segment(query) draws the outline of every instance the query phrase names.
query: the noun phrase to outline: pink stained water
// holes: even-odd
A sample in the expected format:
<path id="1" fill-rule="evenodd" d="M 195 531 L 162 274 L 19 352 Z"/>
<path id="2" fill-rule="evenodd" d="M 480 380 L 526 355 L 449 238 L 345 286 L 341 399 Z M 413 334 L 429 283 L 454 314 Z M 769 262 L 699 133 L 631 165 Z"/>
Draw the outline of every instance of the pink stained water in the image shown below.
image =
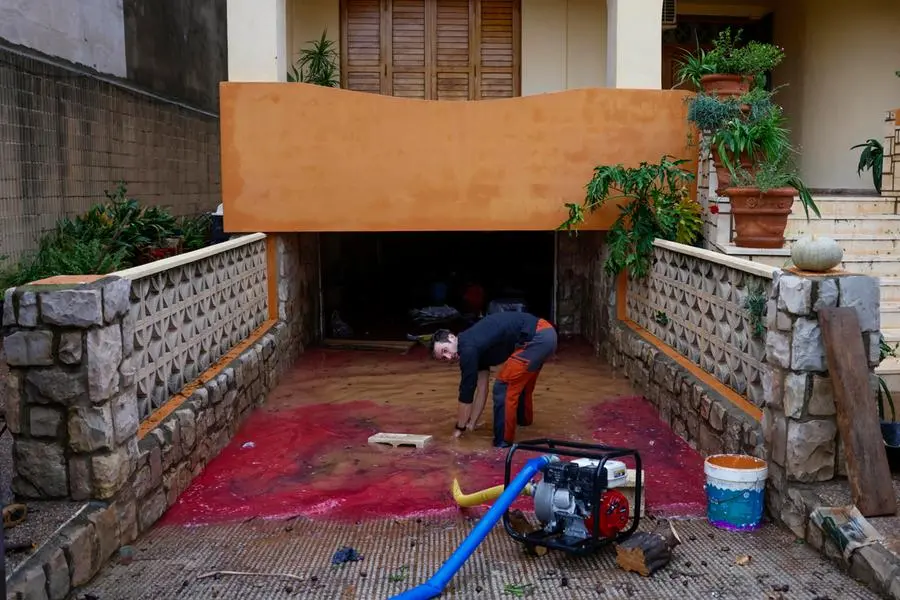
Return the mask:
<path id="1" fill-rule="evenodd" d="M 650 402 L 643 398 L 634 397 L 607 402 L 596 406 L 593 410 L 593 422 L 598 424 L 593 437 L 597 443 L 634 449 L 640 454 L 645 475 L 645 499 L 647 510 L 657 516 L 682 517 L 701 516 L 705 514 L 707 502 L 705 490 L 704 459 L 657 416 L 656 410 Z M 627 466 L 634 467 L 633 459 L 625 459 Z"/>
<path id="2" fill-rule="evenodd" d="M 417 355 L 312 350 L 304 357 L 264 406 L 249 417 L 226 448 L 201 473 L 166 514 L 162 523 L 184 525 L 299 516 L 347 521 L 456 514 L 459 510 L 451 495 L 451 482 L 457 477 L 464 493 L 502 484 L 506 451 L 490 446 L 489 408 L 486 412 L 487 426 L 461 440 L 449 440 L 454 415 L 458 368 L 439 364 Z M 600 442 L 613 445 L 632 445 L 642 451 L 647 478 L 647 511 L 692 516 L 703 512 L 689 482 L 702 478 L 702 459 L 661 423 L 649 403 L 641 399 L 628 399 L 630 386 L 583 349 L 563 347 L 557 360 L 545 366 L 535 394 L 535 425 L 518 431 L 517 439 L 543 437 Z M 368 436 L 384 431 L 432 434 L 435 440 L 424 449 L 370 446 Z M 512 475 L 534 454 L 516 453 Z M 521 497 L 513 507 L 529 510 L 532 500 Z"/>

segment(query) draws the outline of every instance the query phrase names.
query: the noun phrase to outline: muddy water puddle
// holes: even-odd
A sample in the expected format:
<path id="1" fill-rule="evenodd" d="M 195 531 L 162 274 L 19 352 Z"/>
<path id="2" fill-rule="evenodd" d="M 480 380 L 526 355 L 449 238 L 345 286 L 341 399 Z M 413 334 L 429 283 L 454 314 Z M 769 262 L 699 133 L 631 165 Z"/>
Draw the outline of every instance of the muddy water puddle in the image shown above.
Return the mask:
<path id="1" fill-rule="evenodd" d="M 458 439 L 452 438 L 459 378 L 459 367 L 431 361 L 420 347 L 409 354 L 314 349 L 307 352 L 260 409 L 249 417 L 227 448 L 199 476 L 164 518 L 170 523 L 205 523 L 256 518 L 315 516 L 346 520 L 453 513 L 458 510 L 449 491 L 452 480 L 457 477 L 465 493 L 502 483 L 506 451 L 491 447 L 490 397 L 481 428 Z M 647 402 L 636 398 L 628 382 L 590 354 L 590 349 L 579 345 L 562 346 L 557 357 L 545 365 L 534 394 L 534 425 L 517 429 L 517 440 L 544 437 L 615 444 L 637 438 L 634 432 L 662 425 Z M 424 434 L 434 438 L 424 449 L 371 446 L 366 440 L 377 432 Z M 647 405 L 626 429 L 604 420 L 602 406 L 628 401 Z M 516 467 L 530 456 L 517 453 Z"/>

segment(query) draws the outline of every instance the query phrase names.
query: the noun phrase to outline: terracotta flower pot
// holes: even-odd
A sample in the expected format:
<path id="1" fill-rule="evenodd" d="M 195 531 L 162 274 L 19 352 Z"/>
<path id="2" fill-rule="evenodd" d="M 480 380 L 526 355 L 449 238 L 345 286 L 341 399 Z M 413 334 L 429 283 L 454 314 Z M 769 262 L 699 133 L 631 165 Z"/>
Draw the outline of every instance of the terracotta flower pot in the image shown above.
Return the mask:
<path id="1" fill-rule="evenodd" d="M 732 178 L 731 173 L 728 168 L 721 159 L 717 149 L 712 149 L 711 153 L 715 166 L 717 178 L 717 185 L 716 192 L 720 195 L 724 195 L 724 190 L 731 186 L 731 182 Z M 738 157 L 741 168 L 749 173 L 753 173 L 751 157 L 747 153 L 743 153 Z"/>
<path id="2" fill-rule="evenodd" d="M 703 75 L 700 80 L 701 86 L 705 93 L 723 98 L 734 97 L 739 97 L 749 92 L 751 84 L 751 78 L 742 75 L 722 74 Z"/>
<path id="3" fill-rule="evenodd" d="M 784 234 L 796 192 L 793 187 L 777 188 L 762 192 L 757 188 L 728 187 L 723 193 L 730 199 L 735 231 L 734 244 L 739 247 L 764 248 L 782 248 L 785 242 Z"/>

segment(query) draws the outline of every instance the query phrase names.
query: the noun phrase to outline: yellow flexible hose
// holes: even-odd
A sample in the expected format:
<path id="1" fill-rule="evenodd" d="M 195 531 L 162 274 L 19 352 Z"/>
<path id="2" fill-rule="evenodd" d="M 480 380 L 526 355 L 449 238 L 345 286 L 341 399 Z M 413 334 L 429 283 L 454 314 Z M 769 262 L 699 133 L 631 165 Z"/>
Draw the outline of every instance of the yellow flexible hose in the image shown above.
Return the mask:
<path id="1" fill-rule="evenodd" d="M 451 489 L 454 499 L 460 507 L 468 508 L 484 504 L 497 499 L 504 492 L 504 485 L 499 485 L 488 488 L 469 494 L 464 494 L 459 485 L 458 480 L 454 479 L 452 485 Z M 523 490 L 521 494 L 530 496 L 533 490 L 533 486 L 530 482 Z"/>

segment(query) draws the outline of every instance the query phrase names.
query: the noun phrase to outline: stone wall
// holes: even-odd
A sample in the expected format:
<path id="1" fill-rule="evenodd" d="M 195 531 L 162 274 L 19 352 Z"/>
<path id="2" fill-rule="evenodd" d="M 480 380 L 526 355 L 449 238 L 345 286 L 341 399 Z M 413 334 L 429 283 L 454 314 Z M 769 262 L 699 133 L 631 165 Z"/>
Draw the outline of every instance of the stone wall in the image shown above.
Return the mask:
<path id="1" fill-rule="evenodd" d="M 843 305 L 856 308 L 873 378 L 872 411 L 876 410 L 874 391 L 874 369 L 880 361 L 880 292 L 878 280 L 868 276 L 847 274 L 810 277 L 783 272 L 775 276 L 767 309 L 766 354 L 771 373 L 763 419 L 769 466 L 767 502 L 769 510 L 803 537 L 809 515 L 800 499 L 797 484 L 819 483 L 846 475 L 846 466 L 835 418 L 836 411 L 821 330 L 818 321 L 818 309 Z"/>
<path id="2" fill-rule="evenodd" d="M 615 287 L 613 278 L 603 269 L 605 233 L 596 231 L 586 231 L 575 234 L 564 232 L 558 233 L 557 262 L 557 328 L 560 334 L 566 336 L 581 336 L 598 344 L 608 338 L 614 313 L 610 312 L 610 302 L 614 302 Z"/>
<path id="3" fill-rule="evenodd" d="M 882 196 L 893 197 L 896 201 L 900 201 L 900 123 L 897 116 L 900 115 L 900 109 L 887 112 L 885 119 L 884 160 L 882 182 Z"/>
<path id="4" fill-rule="evenodd" d="M 139 425 L 133 348 L 128 347 L 122 326 L 129 313 L 129 281 L 113 276 L 75 285 L 31 285 L 8 291 L 4 305 L 5 342 L 10 366 L 10 394 L 7 417 L 15 438 L 15 491 L 23 498 L 63 498 L 89 500 L 82 511 L 12 573 L 8 588 L 13 597 L 60 599 L 92 578 L 121 545 L 128 544 L 154 524 L 202 470 L 225 447 L 248 414 L 263 401 L 306 344 L 316 337 L 318 249 L 316 236 L 291 235 L 277 245 L 280 319 L 259 337 L 245 340 L 215 363 L 202 378 L 186 386 L 148 420 Z"/>
<path id="5" fill-rule="evenodd" d="M 662 351 L 629 327 L 619 324 L 613 330 L 607 352 L 611 365 L 622 370 L 632 383 L 656 408 L 661 419 L 693 448 L 705 456 L 721 453 L 737 453 L 764 457 L 762 429 L 759 422 Z"/>
<path id="6" fill-rule="evenodd" d="M 278 318 L 289 324 L 287 347 L 292 354 L 287 362 L 293 362 L 308 344 L 319 337 L 320 307 L 320 277 L 319 273 L 320 255 L 320 239 L 318 234 L 310 233 L 296 233 L 270 235 L 275 241 L 277 249 L 279 282 L 278 287 Z"/>
<path id="7" fill-rule="evenodd" d="M 123 322 L 129 311 L 129 281 L 113 277 L 77 286 L 26 286 L 6 291 L 2 324 L 11 330 L 3 341 L 10 370 L 8 378 L 7 421 L 15 439 L 13 489 L 18 497 L 26 499 L 90 498 L 107 499 L 113 496 L 129 475 L 131 464 L 137 453 L 137 431 L 139 422 L 132 345 L 123 343 Z"/>
<path id="8" fill-rule="evenodd" d="M 219 133 L 217 116 L 121 85 L 84 74 L 37 57 L 28 56 L 0 47 L 0 170 L 0 259 L 14 259 L 36 248 L 40 235 L 52 229 L 60 218 L 84 213 L 94 204 L 105 200 L 105 190 L 114 190 L 118 181 L 125 181 L 130 195 L 145 204 L 167 206 L 178 216 L 213 211 L 220 201 Z"/>

